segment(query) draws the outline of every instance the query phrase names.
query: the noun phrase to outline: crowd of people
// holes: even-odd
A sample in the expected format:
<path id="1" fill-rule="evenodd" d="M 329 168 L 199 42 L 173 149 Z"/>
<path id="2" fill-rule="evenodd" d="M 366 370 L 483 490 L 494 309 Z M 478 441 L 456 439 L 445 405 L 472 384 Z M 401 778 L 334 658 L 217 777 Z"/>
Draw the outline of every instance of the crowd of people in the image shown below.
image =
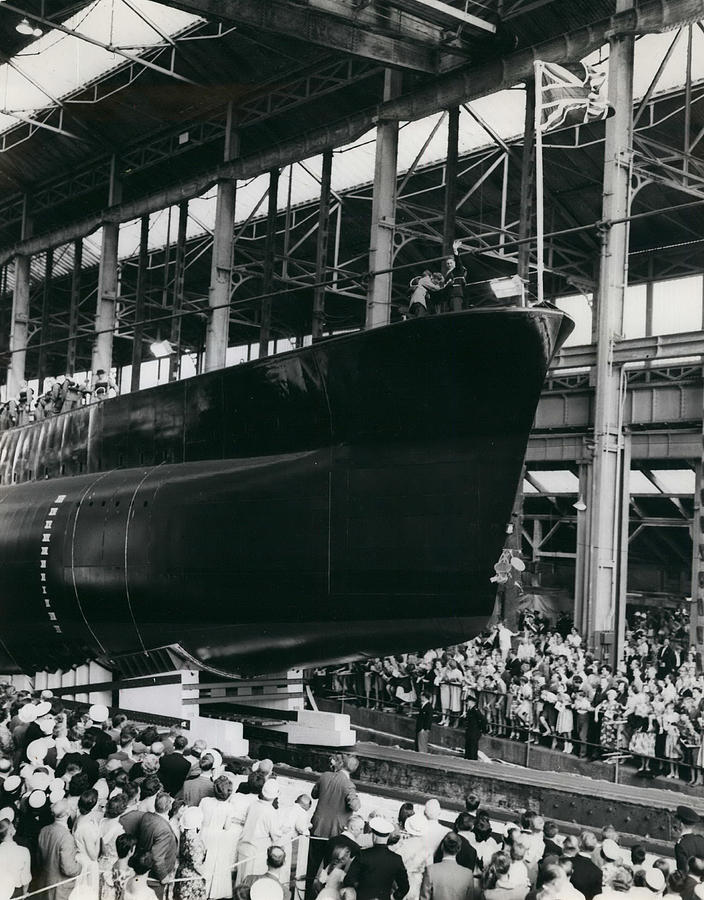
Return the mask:
<path id="1" fill-rule="evenodd" d="M 354 777 L 359 763 L 354 755 L 333 754 L 329 770 L 291 803 L 279 803 L 281 787 L 270 759 L 248 764 L 224 760 L 219 751 L 174 729 L 161 734 L 154 726 L 140 727 L 103 706 L 69 710 L 47 690 L 37 695 L 3 686 L 0 701 L 0 900 L 28 895 L 55 900 L 199 900 L 229 898 L 244 900 L 420 900 L 609 900 L 616 898 L 704 898 L 704 822 L 687 806 L 676 810 L 683 832 L 670 857 L 648 861 L 643 846 L 625 848 L 613 828 L 561 835 L 556 824 L 528 811 L 517 812 L 509 826 L 492 821 L 476 796 L 469 796 L 455 822 L 443 822 L 440 801 L 431 797 L 424 805 L 402 802 L 396 818 L 372 808 L 363 816 Z"/>
<path id="2" fill-rule="evenodd" d="M 583 638 L 569 620 L 562 619 L 553 625 L 528 611 L 513 632 L 501 620 L 490 630 L 470 641 L 449 648 L 368 661 L 316 673 L 319 691 L 327 688 L 372 708 L 392 709 L 424 718 L 419 731 L 426 740 L 431 723 L 456 727 L 473 722 L 472 729 L 514 740 L 532 741 L 565 753 L 591 759 L 633 757 L 643 777 L 686 778 L 694 784 L 704 784 L 704 680 L 693 649 L 688 649 L 686 621 L 680 613 L 635 613 L 627 629 L 624 658 L 616 667 L 602 662 L 585 648 Z"/>
<path id="3" fill-rule="evenodd" d="M 149 900 L 166 896 L 178 900 L 237 897 L 241 900 L 284 900 L 284 893 L 272 895 L 250 890 L 253 883 L 272 868 L 285 883 L 289 880 L 292 844 L 309 830 L 311 797 L 303 794 L 290 806 L 278 808 L 279 787 L 268 759 L 247 769 L 224 762 L 220 752 L 173 729 L 160 734 L 154 726 L 138 727 L 123 715 L 110 716 L 107 707 L 98 704 L 82 710 L 68 709 L 47 690 L 38 697 L 5 685 L 0 690 L 0 900 L 8 900 L 31 891 L 48 900 Z"/>
<path id="4" fill-rule="evenodd" d="M 111 375 L 102 369 L 98 369 L 92 378 L 81 382 L 69 375 L 45 379 L 42 394 L 35 399 L 33 389 L 24 382 L 17 395 L 0 404 L 0 432 L 16 426 L 21 426 L 72 410 L 82 405 L 106 399 L 119 393 L 117 385 Z"/>

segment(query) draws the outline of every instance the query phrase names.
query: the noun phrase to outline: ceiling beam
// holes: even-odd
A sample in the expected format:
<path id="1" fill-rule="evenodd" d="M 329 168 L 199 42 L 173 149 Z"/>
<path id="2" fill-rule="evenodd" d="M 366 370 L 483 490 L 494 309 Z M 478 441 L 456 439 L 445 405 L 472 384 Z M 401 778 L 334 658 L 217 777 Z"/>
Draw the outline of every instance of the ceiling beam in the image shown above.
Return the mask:
<path id="1" fill-rule="evenodd" d="M 261 31 L 297 38 L 318 45 L 385 63 L 391 66 L 433 73 L 446 68 L 448 55 L 460 64 L 463 58 L 442 50 L 442 30 L 419 21 L 416 29 L 401 12 L 391 19 L 380 17 L 372 7 L 358 9 L 337 0 L 332 4 L 326 0 L 311 0 L 303 4 L 280 0 L 173 0 L 168 5 L 209 18 L 223 19 Z"/>
<path id="2" fill-rule="evenodd" d="M 602 45 L 610 32 L 639 26 L 651 30 L 675 27 L 693 17 L 704 18 L 704 0 L 645 0 L 637 10 L 615 15 L 537 45 L 482 64 L 463 67 L 460 71 L 435 78 L 432 84 L 380 105 L 271 146 L 267 150 L 226 163 L 208 171 L 195 174 L 179 184 L 99 212 L 47 233 L 15 244 L 0 251 L 0 266 L 16 255 L 36 254 L 91 233 L 107 222 L 125 222 L 199 196 L 223 179 L 247 179 L 267 171 L 315 156 L 327 149 L 343 146 L 359 138 L 382 119 L 414 120 L 518 84 L 532 75 L 534 59 L 557 62 L 581 58 Z M 236 0 L 187 0 L 188 4 L 205 3 L 220 7 Z M 183 5 L 183 0 L 173 5 Z"/>

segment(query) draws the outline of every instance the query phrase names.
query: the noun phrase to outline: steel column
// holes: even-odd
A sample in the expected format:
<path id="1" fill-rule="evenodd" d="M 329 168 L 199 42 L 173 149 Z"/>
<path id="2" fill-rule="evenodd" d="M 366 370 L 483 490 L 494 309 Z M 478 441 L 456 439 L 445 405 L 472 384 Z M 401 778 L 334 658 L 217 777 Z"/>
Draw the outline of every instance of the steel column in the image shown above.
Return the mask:
<path id="1" fill-rule="evenodd" d="M 173 285 L 173 300 L 172 304 L 173 316 L 171 324 L 170 341 L 176 352 L 169 359 L 169 380 L 180 377 L 181 349 L 182 311 L 184 299 L 185 279 L 185 258 L 188 216 L 188 201 L 183 201 L 179 206 L 179 215 Z"/>
<path id="2" fill-rule="evenodd" d="M 67 356 L 66 371 L 75 374 L 77 359 L 77 345 L 79 322 L 82 265 L 83 241 L 79 238 L 74 243 L 74 256 L 72 273 L 68 328 L 69 332 L 69 338 L 67 346 Z"/>
<path id="3" fill-rule="evenodd" d="M 150 218 L 148 214 L 141 219 L 139 253 L 137 275 L 135 307 L 134 315 L 135 321 L 133 336 L 130 388 L 131 393 L 139 390 L 142 355 L 143 325 L 146 302 L 146 289 L 148 258 L 148 245 L 150 222 Z"/>
<path id="4" fill-rule="evenodd" d="M 460 107 L 454 107 L 449 110 L 447 152 L 445 167 L 445 183 L 443 229 L 443 256 L 448 257 L 452 255 L 452 244 L 456 236 L 457 185 L 459 129 Z M 461 309 L 461 295 L 457 297 L 452 293 L 452 311 L 457 311 Z"/>
<path id="5" fill-rule="evenodd" d="M 226 357 L 229 338 L 230 303 L 232 286 L 232 274 L 234 243 L 234 223 L 236 196 L 236 178 L 220 179 L 217 184 L 217 192 L 209 293 L 210 314 L 207 327 L 204 360 L 205 372 L 225 367 Z M 234 106 L 232 101 L 228 104 L 224 151 L 224 159 L 226 163 L 239 155 L 239 136 L 235 128 Z"/>
<path id="6" fill-rule="evenodd" d="M 8 398 L 16 397 L 25 378 L 25 368 L 28 331 L 29 304 L 30 298 L 30 272 L 31 258 L 27 256 L 16 256 L 14 266 L 14 285 L 12 305 L 12 317 L 10 339 L 10 364 L 8 372 Z"/>
<path id="7" fill-rule="evenodd" d="M 109 374 L 112 367 L 112 353 L 118 285 L 118 253 L 119 225 L 112 223 L 103 225 L 101 255 L 99 267 L 97 307 L 95 321 L 95 336 L 93 348 L 91 369 L 95 374 L 100 368 Z"/>
<path id="8" fill-rule="evenodd" d="M 268 356 L 271 330 L 272 296 L 274 277 L 274 264 L 276 245 L 276 225 L 278 202 L 279 168 L 270 170 L 269 180 L 267 225 L 263 267 L 261 313 L 259 343 L 259 358 Z"/>
<path id="9" fill-rule="evenodd" d="M 586 599 L 587 643 L 611 655 L 616 645 L 617 612 L 625 601 L 625 587 L 620 576 L 619 541 L 621 516 L 622 442 L 622 412 L 620 408 L 620 369 L 613 364 L 612 351 L 614 342 L 622 330 L 625 288 L 627 283 L 628 216 L 630 203 L 630 166 L 632 147 L 634 34 L 615 33 L 610 39 L 609 99 L 616 113 L 606 123 L 602 242 L 597 311 L 598 320 L 594 428 L 594 464 L 592 490 L 589 505 L 591 520 L 588 591 Z M 617 0 L 617 9 L 621 13 L 633 7 L 632 0 Z"/>
<path id="10" fill-rule="evenodd" d="M 535 161 L 535 78 L 527 79 L 525 92 L 526 100 L 521 178 L 519 232 L 519 241 L 524 242 L 519 244 L 518 255 L 518 274 L 527 286 L 530 275 L 530 266 L 531 244 L 526 240 L 532 235 L 532 223 L 535 177 L 534 167 Z"/>
<path id="11" fill-rule="evenodd" d="M 42 299 L 41 322 L 39 337 L 39 346 L 37 368 L 37 379 L 42 384 L 46 376 L 47 344 L 50 340 L 49 334 L 51 309 L 51 293 L 53 270 L 53 248 L 46 251 L 44 281 L 42 291 Z"/>
<path id="12" fill-rule="evenodd" d="M 209 294 L 210 316 L 207 329 L 204 366 L 206 372 L 225 367 L 229 333 L 229 324 L 230 312 L 229 307 L 232 276 L 236 182 L 232 180 L 218 182 L 217 190 L 216 209 L 213 236 L 213 245 Z"/>
<path id="13" fill-rule="evenodd" d="M 381 119 L 377 126 L 375 166 L 372 207 L 372 217 L 369 260 L 370 268 L 370 277 L 367 296 L 366 327 L 371 328 L 390 323 L 395 218 L 396 202 L 398 143 L 398 119 Z M 387 69 L 385 75 L 383 101 L 388 102 L 401 93 L 402 77 L 398 71 Z"/>
<path id="14" fill-rule="evenodd" d="M 326 287 L 324 283 L 327 277 L 331 186 L 333 151 L 328 149 L 323 155 L 321 179 L 320 201 L 316 250 L 316 264 L 315 277 L 316 285 L 314 289 L 312 321 L 312 339 L 317 340 L 322 337 L 325 320 L 325 305 Z"/>

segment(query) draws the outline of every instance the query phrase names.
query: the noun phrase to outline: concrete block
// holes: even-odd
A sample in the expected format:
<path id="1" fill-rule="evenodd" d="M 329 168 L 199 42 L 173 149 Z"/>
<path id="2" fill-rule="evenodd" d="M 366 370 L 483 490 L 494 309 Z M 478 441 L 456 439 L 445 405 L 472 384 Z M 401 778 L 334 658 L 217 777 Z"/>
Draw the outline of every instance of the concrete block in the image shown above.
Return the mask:
<path id="1" fill-rule="evenodd" d="M 190 732 L 192 739 L 198 738 L 206 741 L 209 745 L 218 749 L 225 755 L 240 756 L 247 756 L 249 752 L 249 742 L 243 738 L 243 728 L 242 723 L 225 720 L 207 718 L 198 716 L 192 719 L 190 723 Z"/>
<path id="2" fill-rule="evenodd" d="M 350 727 L 350 719 L 349 715 L 329 712 L 325 712 L 310 710 L 300 710 L 298 714 L 297 724 L 306 727 L 324 729 L 328 729 L 336 731 L 349 731 Z"/>
<path id="3" fill-rule="evenodd" d="M 356 744 L 356 734 L 352 729 L 335 731 L 329 729 L 304 727 L 290 722 L 286 729 L 289 744 L 301 744 L 336 748 L 351 747 Z"/>

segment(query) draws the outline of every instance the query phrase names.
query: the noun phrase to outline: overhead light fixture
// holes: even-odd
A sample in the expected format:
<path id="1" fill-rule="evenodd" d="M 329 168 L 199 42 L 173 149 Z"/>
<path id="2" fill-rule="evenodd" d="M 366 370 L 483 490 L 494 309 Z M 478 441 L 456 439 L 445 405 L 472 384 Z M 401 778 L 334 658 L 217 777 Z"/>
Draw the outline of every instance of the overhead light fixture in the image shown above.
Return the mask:
<path id="1" fill-rule="evenodd" d="M 16 31 L 23 35 L 30 36 L 34 35 L 34 28 L 25 16 L 16 26 Z"/>
<path id="2" fill-rule="evenodd" d="M 573 508 L 579 512 L 583 512 L 587 510 L 587 506 L 583 499 L 581 495 L 580 495 L 577 500 L 573 505 Z"/>
<path id="3" fill-rule="evenodd" d="M 153 356 L 158 359 L 167 357 L 173 355 L 175 351 L 169 340 L 163 339 L 165 340 L 156 341 L 150 344 L 150 351 Z"/>
<path id="4" fill-rule="evenodd" d="M 490 281 L 490 286 L 497 299 L 507 299 L 513 297 L 522 297 L 524 292 L 524 287 L 523 280 L 517 275 L 499 278 Z"/>

